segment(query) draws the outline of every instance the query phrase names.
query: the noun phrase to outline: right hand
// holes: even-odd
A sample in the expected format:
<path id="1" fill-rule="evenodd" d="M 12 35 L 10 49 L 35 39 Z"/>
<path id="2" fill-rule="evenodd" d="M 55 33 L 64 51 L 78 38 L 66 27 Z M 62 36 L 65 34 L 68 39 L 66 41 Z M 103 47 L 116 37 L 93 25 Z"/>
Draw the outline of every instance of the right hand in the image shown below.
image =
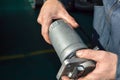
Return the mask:
<path id="1" fill-rule="evenodd" d="M 42 34 L 42 35 L 47 43 L 51 43 L 50 42 L 48 34 L 48 30 L 51 23 L 53 19 L 62 19 L 69 24 L 74 28 L 78 26 L 77 22 L 75 21 L 73 17 L 70 16 L 64 7 L 61 3 L 60 1 L 56 0 L 47 0 L 43 5 L 41 9 L 40 13 L 37 20 L 38 22 L 38 23 L 42 25 L 42 30 L 41 28 L 42 32 L 41 30 Z"/>
<path id="2" fill-rule="evenodd" d="M 96 68 L 91 72 L 85 76 L 84 77 L 80 77 L 79 79 L 76 80 L 117 80 L 115 79 L 116 77 L 117 66 L 118 60 L 118 56 L 114 53 L 101 50 L 94 50 L 88 49 L 84 49 L 82 50 L 78 50 L 76 54 L 77 57 L 86 59 L 90 60 L 94 60 L 96 63 Z M 67 76 L 63 76 L 62 79 L 63 80 L 70 80 Z"/>

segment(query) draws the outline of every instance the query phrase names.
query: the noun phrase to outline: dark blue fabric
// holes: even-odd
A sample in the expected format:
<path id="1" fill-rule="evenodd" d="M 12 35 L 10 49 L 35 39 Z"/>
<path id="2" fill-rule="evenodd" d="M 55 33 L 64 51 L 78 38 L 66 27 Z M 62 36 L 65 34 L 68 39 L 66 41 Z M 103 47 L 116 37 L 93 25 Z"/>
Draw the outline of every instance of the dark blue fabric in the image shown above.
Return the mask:
<path id="1" fill-rule="evenodd" d="M 99 40 L 100 43 L 106 51 L 109 51 L 114 53 L 118 55 L 118 63 L 116 75 L 116 80 L 120 80 L 120 0 L 103 0 L 103 4 L 105 5 L 101 6 L 95 6 L 94 17 L 94 22 L 93 24 L 94 28 L 99 36 L 98 40 Z"/>
<path id="2" fill-rule="evenodd" d="M 116 76 L 116 80 L 120 80 L 120 53 L 118 56 L 119 61 L 118 59 L 117 71 L 116 73 L 117 75 Z"/>

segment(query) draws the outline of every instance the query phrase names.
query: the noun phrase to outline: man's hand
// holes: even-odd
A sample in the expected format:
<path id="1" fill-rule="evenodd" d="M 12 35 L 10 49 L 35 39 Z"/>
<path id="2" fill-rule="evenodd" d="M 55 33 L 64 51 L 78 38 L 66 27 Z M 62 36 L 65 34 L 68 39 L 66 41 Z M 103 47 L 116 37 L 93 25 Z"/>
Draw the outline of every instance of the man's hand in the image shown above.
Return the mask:
<path id="1" fill-rule="evenodd" d="M 48 29 L 53 19 L 62 19 L 72 26 L 73 28 L 78 26 L 77 22 L 75 21 L 73 17 L 71 17 L 65 9 L 63 5 L 61 4 L 62 3 L 57 0 L 47 0 L 42 7 L 39 15 L 37 20 L 39 24 L 43 25 L 42 26 L 42 30 L 41 28 L 42 32 L 41 30 L 42 34 L 42 35 L 46 41 L 46 42 L 50 43 L 49 37 L 48 34 Z"/>
<path id="2" fill-rule="evenodd" d="M 116 74 L 117 60 L 117 55 L 113 53 L 99 50 L 97 51 L 98 50 L 84 49 L 86 50 L 81 50 L 77 51 L 76 55 L 81 58 L 90 59 L 96 61 L 96 68 L 90 73 L 84 77 L 79 78 L 78 80 L 115 80 Z M 66 76 L 64 76 L 63 75 L 62 80 L 68 80 L 70 79 Z"/>

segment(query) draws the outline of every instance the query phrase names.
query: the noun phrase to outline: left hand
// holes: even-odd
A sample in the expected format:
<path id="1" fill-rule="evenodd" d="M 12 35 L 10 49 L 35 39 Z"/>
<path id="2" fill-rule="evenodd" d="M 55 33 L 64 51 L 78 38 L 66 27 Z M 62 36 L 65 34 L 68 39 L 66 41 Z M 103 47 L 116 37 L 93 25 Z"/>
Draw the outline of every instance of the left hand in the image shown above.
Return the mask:
<path id="1" fill-rule="evenodd" d="M 90 73 L 84 77 L 79 78 L 78 80 L 115 80 L 116 75 L 117 61 L 117 55 L 113 53 L 105 51 L 100 50 L 96 51 L 98 50 L 85 49 L 83 50 L 81 50 L 77 51 L 76 55 L 80 58 L 84 58 L 89 59 L 96 61 L 96 68 Z M 63 76 L 62 79 L 63 80 L 70 80 L 67 76 Z"/>
<path id="2" fill-rule="evenodd" d="M 50 44 L 50 41 L 48 33 L 50 33 L 48 31 L 49 27 L 52 22 L 52 20 L 57 19 L 62 19 L 66 22 L 71 25 L 71 27 L 75 28 L 78 27 L 78 24 L 72 16 L 70 16 L 70 15 L 66 10 L 63 5 L 59 0 L 46 0 L 42 7 L 39 15 L 37 20 L 39 24 L 43 25 L 42 26 L 41 30 L 43 30 L 41 32 L 43 33 L 41 33 L 46 42 Z"/>

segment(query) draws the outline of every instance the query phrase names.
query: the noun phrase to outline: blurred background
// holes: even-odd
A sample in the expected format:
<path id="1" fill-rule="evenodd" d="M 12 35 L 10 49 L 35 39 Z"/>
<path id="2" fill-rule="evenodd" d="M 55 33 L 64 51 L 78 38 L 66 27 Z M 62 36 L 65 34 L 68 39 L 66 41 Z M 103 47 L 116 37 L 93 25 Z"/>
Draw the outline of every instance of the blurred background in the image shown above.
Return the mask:
<path id="1" fill-rule="evenodd" d="M 36 1 L 38 0 L 1 0 L 0 3 L 0 80 L 56 80 L 56 75 L 61 65 L 61 64 L 58 57 L 53 48 L 53 47 L 45 42 L 41 35 L 41 28 L 39 24 L 37 22 L 37 18 L 41 7 L 43 2 L 42 0 Z M 79 10 L 78 10 L 73 7 L 71 7 L 71 2 L 67 3 L 66 4 L 65 0 L 63 2 L 66 6 L 66 8 L 68 11 L 76 20 L 80 25 L 80 27 L 86 31 L 87 35 L 87 36 L 91 36 L 92 29 L 93 11 L 94 10 L 89 10 L 91 9 L 85 11 L 81 9 Z M 85 40 L 87 44 L 90 41 L 87 39 L 85 39 L 87 37 L 84 38 Z M 79 33 L 79 28 L 78 31 Z"/>

